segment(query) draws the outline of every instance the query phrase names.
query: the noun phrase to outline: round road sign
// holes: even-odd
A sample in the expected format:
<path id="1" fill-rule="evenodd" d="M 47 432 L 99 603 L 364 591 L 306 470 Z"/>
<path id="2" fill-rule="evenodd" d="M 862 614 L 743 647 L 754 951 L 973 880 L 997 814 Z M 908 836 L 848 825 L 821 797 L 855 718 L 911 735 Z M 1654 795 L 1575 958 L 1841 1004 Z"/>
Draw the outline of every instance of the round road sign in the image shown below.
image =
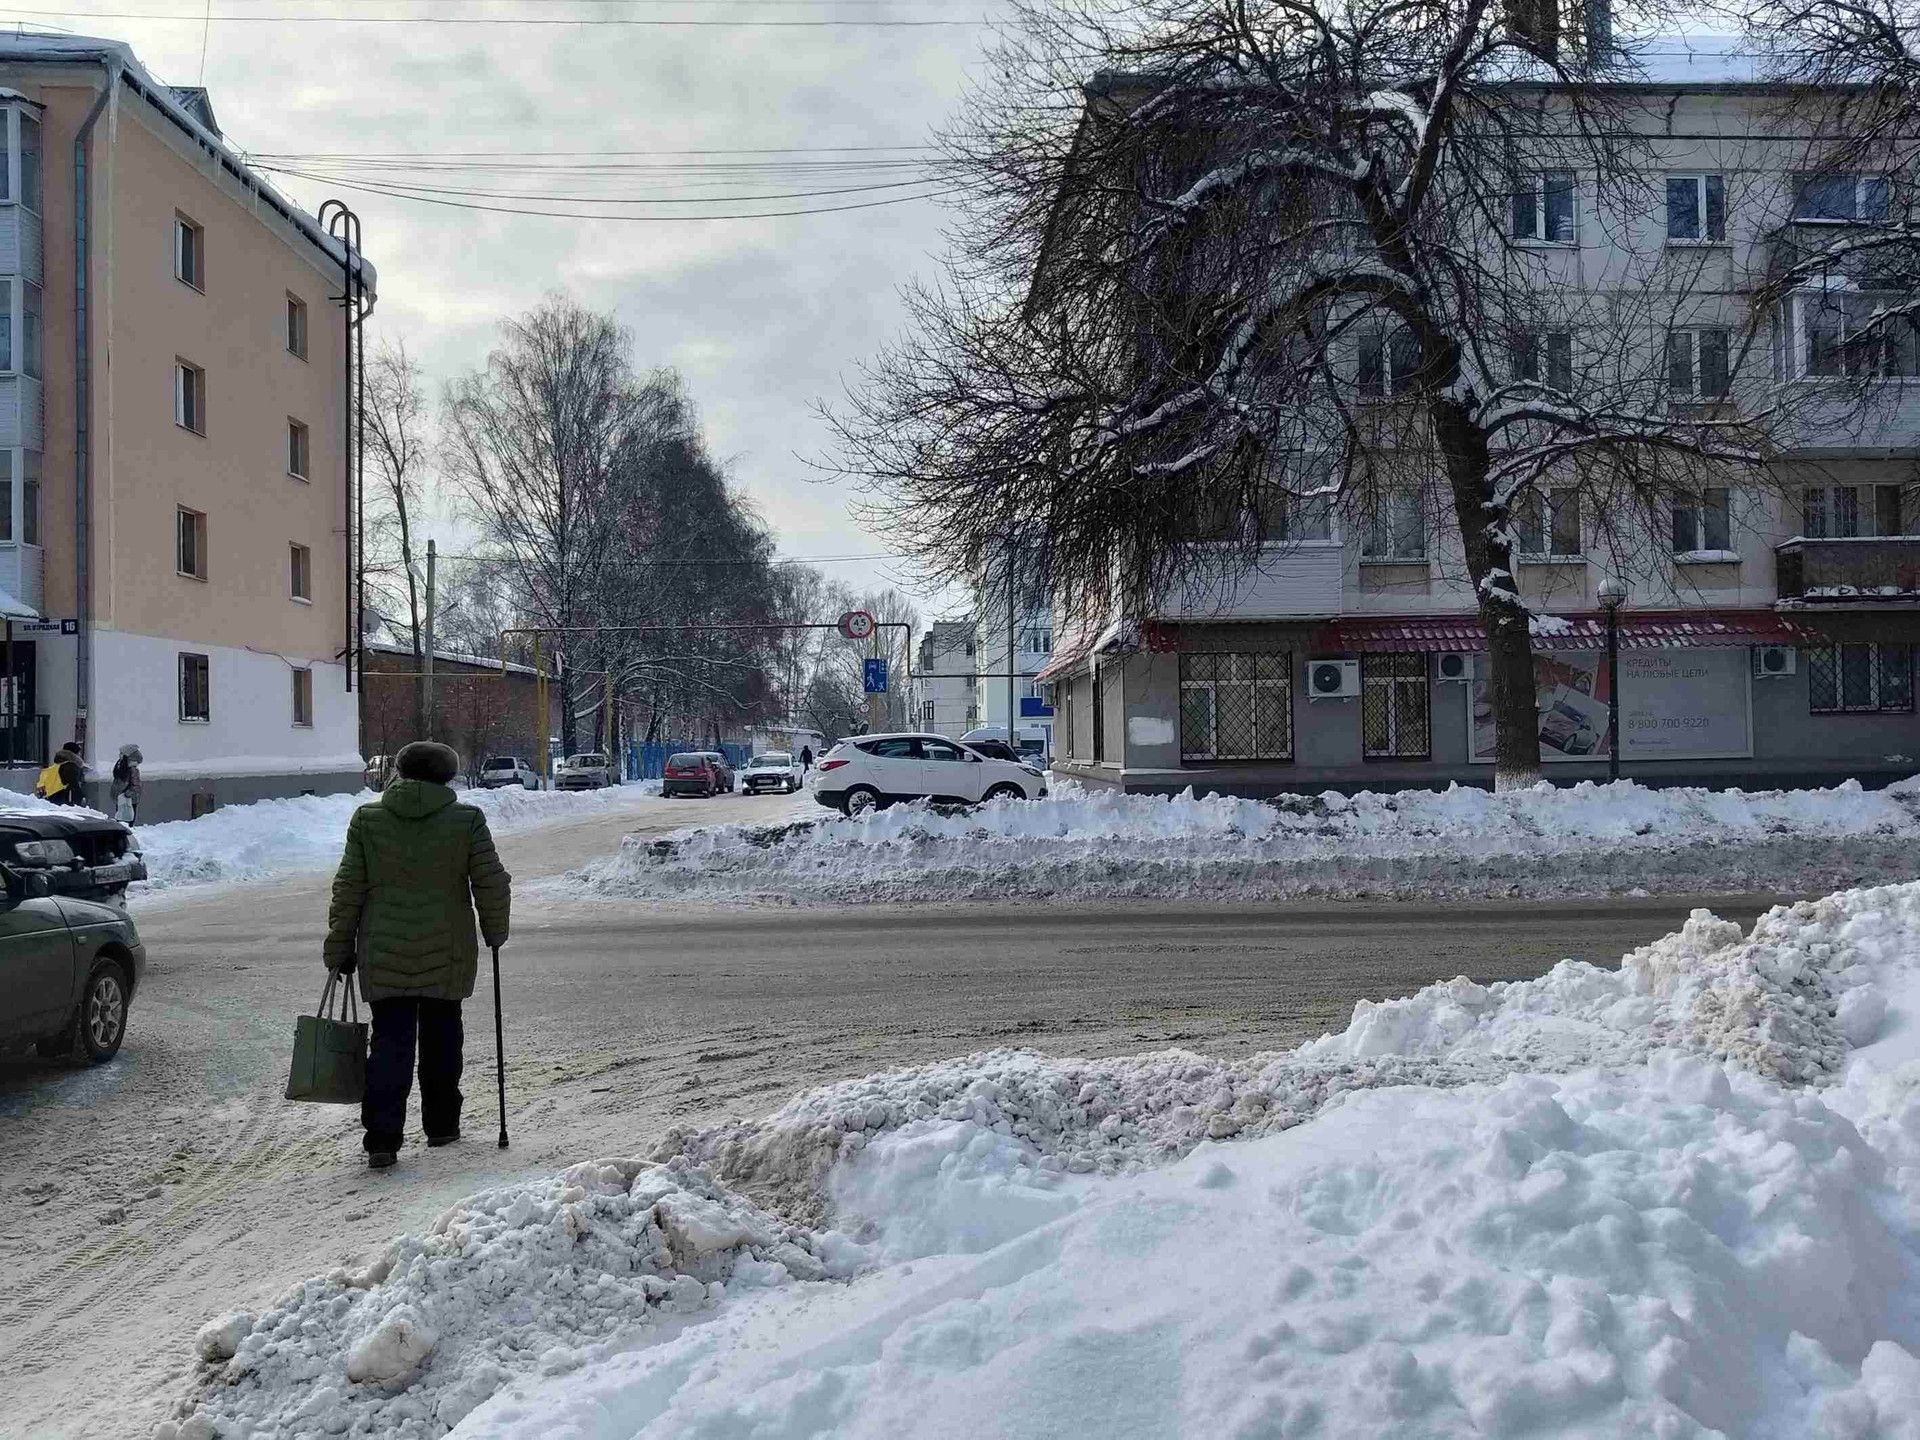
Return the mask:
<path id="1" fill-rule="evenodd" d="M 838 622 L 838 631 L 846 638 L 857 641 L 869 639 L 874 633 L 876 623 L 872 613 L 857 610 L 843 613 Z"/>

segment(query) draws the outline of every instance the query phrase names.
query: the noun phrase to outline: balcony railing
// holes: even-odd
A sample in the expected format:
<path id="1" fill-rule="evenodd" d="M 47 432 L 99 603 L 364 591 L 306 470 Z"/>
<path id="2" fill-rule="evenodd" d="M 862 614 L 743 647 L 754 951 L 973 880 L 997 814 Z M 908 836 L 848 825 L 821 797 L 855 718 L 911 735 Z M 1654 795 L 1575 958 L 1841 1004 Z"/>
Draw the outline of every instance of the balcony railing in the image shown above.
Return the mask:
<path id="1" fill-rule="evenodd" d="M 1777 597 L 1809 604 L 1853 604 L 1892 601 L 1920 601 L 1920 536 L 1833 538 L 1797 537 L 1776 546 Z"/>

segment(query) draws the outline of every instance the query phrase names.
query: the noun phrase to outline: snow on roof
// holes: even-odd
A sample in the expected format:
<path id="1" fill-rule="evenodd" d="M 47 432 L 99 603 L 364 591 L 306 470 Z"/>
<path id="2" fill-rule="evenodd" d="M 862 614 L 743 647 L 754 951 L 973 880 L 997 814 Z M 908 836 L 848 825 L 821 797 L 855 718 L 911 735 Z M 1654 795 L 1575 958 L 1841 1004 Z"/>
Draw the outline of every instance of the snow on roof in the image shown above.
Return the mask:
<path id="1" fill-rule="evenodd" d="M 437 648 L 432 652 L 436 661 L 468 665 L 497 671 L 503 669 L 509 672 L 530 675 L 537 673 L 534 667 L 516 662 L 502 662 L 500 658 L 471 655 Z M 366 641 L 364 649 L 378 653 L 411 656 L 413 651 L 412 645 L 386 641 Z"/>
<path id="2" fill-rule="evenodd" d="M 211 128 L 212 111 L 204 91 L 194 87 L 174 88 L 159 81 L 146 70 L 125 42 L 86 35 L 0 34 L 0 63 L 118 63 L 123 66 L 123 77 L 134 90 L 217 157 L 240 179 L 295 226 L 309 241 L 338 263 L 344 263 L 344 248 L 320 226 L 317 220 L 284 196 L 253 169 L 242 154 L 227 143 L 217 129 Z M 369 290 L 377 287 L 377 272 L 363 254 L 358 265 Z M 182 94 L 198 89 L 199 103 L 191 107 L 182 101 Z"/>

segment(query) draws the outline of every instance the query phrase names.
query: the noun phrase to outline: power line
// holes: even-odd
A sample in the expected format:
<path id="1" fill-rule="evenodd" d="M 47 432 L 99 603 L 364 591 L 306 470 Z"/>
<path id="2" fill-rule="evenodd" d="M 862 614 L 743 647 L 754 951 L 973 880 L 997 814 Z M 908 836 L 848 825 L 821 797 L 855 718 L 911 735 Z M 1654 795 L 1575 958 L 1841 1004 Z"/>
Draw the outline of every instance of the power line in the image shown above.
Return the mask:
<path id="1" fill-rule="evenodd" d="M 659 28 L 938 28 L 977 27 L 991 23 L 986 19 L 891 19 L 846 17 L 790 20 L 753 18 L 726 20 L 592 16 L 566 17 L 534 16 L 363 16 L 341 15 L 252 15 L 218 14 L 204 16 L 139 12 L 50 10 L 0 6 L 0 14 L 67 21 L 108 19 L 195 24 L 224 23 L 370 25 L 513 26 L 581 26 Z"/>

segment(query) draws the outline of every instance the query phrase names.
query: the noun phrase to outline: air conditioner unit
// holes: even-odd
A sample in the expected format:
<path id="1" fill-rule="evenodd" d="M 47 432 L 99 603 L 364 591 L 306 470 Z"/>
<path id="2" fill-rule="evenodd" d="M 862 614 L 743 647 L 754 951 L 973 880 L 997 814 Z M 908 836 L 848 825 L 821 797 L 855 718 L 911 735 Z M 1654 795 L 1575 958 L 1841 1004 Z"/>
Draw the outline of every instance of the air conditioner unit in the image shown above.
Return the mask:
<path id="1" fill-rule="evenodd" d="M 1435 658 L 1434 667 L 1435 679 L 1445 682 L 1467 682 L 1474 678 L 1474 655 L 1464 652 L 1441 652 Z"/>
<path id="2" fill-rule="evenodd" d="M 1307 667 L 1307 687 L 1310 700 L 1356 698 L 1360 693 L 1360 666 L 1356 659 L 1311 659 Z"/>
<path id="3" fill-rule="evenodd" d="M 1752 673 L 1755 678 L 1771 678 L 1794 675 L 1797 663 L 1797 653 L 1794 647 L 1778 645 L 1761 645 L 1752 648 Z"/>

